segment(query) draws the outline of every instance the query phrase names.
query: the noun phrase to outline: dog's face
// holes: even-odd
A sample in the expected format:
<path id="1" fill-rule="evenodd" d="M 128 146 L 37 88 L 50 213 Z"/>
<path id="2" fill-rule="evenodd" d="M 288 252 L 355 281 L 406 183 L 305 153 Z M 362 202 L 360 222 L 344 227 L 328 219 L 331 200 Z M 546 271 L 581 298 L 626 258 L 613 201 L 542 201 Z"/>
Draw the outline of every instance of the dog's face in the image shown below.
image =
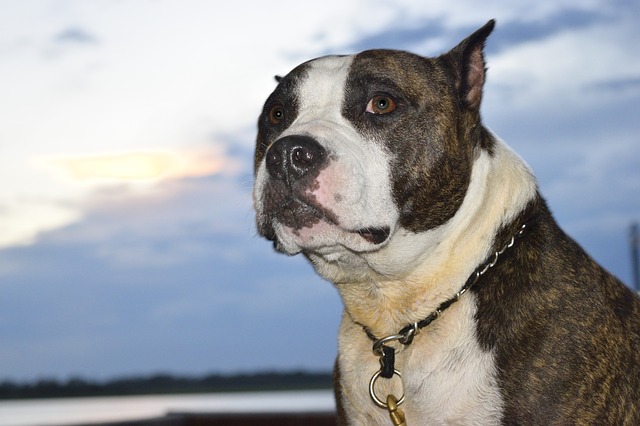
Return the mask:
<path id="1" fill-rule="evenodd" d="M 325 277 L 336 281 L 338 273 L 331 268 L 343 269 L 353 264 L 360 267 L 397 240 L 423 234 L 444 224 L 455 214 L 463 200 L 469 183 L 474 157 L 483 146 L 478 112 L 484 75 L 482 51 L 484 40 L 494 26 L 491 22 L 447 54 L 436 58 L 427 58 L 400 51 L 373 50 L 350 56 L 327 56 L 304 63 L 284 77 L 267 100 L 259 120 L 256 150 L 254 199 L 259 233 L 274 242 L 276 249 L 291 255 L 302 252 L 310 258 Z"/>

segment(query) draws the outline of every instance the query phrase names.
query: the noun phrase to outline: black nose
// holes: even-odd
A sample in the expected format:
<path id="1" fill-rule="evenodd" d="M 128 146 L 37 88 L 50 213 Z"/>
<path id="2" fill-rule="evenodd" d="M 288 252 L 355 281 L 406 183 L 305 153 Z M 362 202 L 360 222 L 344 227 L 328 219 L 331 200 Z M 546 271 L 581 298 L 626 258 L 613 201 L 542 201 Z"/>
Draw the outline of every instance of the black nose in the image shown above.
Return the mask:
<path id="1" fill-rule="evenodd" d="M 317 141 L 310 137 L 306 136 L 286 136 L 276 141 L 268 150 L 266 154 L 266 166 L 269 173 L 272 177 L 290 183 L 313 171 L 317 170 L 324 164 L 326 157 L 326 151 Z"/>

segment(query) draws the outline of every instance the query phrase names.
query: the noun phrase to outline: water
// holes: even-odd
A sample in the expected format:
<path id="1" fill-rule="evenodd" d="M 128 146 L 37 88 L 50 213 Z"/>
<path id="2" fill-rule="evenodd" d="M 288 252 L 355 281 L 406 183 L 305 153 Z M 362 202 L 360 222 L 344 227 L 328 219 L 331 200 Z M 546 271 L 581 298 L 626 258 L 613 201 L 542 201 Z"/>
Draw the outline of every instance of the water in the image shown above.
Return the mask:
<path id="1" fill-rule="evenodd" d="M 336 410 L 332 392 L 328 390 L 322 391 L 302 391 L 214 394 L 203 394 L 148 396 L 104 397 L 0 401 L 0 426 L 25 426 L 68 425 L 88 423 L 121 421 L 162 417 L 169 412 L 194 413 L 251 412 L 328 412 Z"/>

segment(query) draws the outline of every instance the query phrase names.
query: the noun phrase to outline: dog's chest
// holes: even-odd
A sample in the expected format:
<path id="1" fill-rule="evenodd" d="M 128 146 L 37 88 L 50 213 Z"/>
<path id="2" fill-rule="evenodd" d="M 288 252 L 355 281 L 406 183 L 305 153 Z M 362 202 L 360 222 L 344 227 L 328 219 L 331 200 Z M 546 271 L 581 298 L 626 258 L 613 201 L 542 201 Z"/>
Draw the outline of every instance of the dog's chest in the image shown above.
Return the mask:
<path id="1" fill-rule="evenodd" d="M 475 336 L 475 327 L 473 316 L 475 309 L 472 298 L 468 297 L 457 303 L 455 307 L 415 338 L 414 342 L 409 346 L 399 349 L 396 355 L 396 368 L 402 375 L 402 379 L 377 379 L 374 391 L 382 401 L 391 393 L 399 398 L 404 392 L 405 402 L 399 407 L 404 411 L 409 425 L 486 425 L 499 424 L 502 413 L 502 400 L 496 377 L 496 370 L 493 355 L 481 349 Z M 390 425 L 388 412 L 374 405 L 369 395 L 369 382 L 374 373 L 380 369 L 378 358 L 372 353 L 370 341 L 362 336 L 363 330 L 345 317 L 341 328 L 339 361 L 340 365 L 342 400 L 350 425 Z"/>

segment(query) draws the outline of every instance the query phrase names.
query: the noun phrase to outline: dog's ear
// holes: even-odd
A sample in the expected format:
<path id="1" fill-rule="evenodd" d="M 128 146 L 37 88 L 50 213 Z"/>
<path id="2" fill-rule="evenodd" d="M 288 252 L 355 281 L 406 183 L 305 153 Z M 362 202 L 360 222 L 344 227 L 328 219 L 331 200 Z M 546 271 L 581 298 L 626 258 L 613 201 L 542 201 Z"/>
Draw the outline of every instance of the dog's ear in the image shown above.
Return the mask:
<path id="1" fill-rule="evenodd" d="M 280 80 L 281 81 L 283 77 L 278 75 L 275 75 L 274 78 L 278 84 L 279 82 L 280 84 Z"/>
<path id="2" fill-rule="evenodd" d="M 478 110 L 481 102 L 483 85 L 484 85 L 486 72 L 484 56 L 484 46 L 487 38 L 494 28 L 495 24 L 495 20 L 490 20 L 486 24 L 464 40 L 449 52 L 445 56 L 450 62 L 456 77 L 456 86 L 458 90 L 459 98 L 466 107 L 473 110 Z"/>

